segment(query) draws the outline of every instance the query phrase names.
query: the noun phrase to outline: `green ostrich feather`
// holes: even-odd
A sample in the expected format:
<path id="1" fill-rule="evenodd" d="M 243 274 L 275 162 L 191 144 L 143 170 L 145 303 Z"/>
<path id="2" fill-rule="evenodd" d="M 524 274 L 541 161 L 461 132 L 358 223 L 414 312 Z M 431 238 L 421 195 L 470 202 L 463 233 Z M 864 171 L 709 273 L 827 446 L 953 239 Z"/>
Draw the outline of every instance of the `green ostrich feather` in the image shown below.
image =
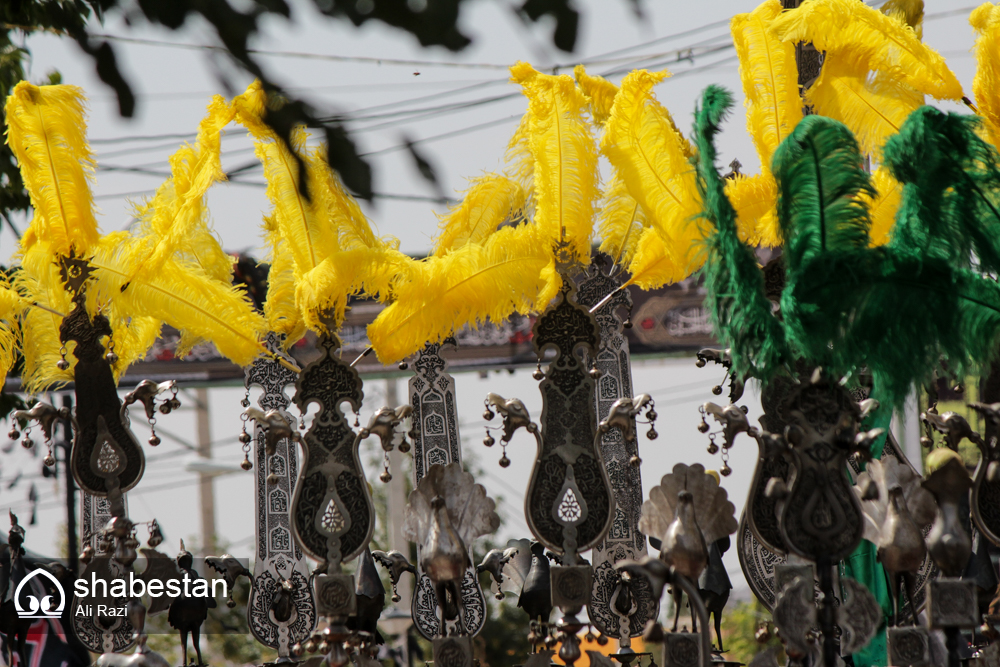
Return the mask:
<path id="1" fill-rule="evenodd" d="M 838 377 L 848 377 L 864 367 L 870 370 L 887 405 L 900 405 L 913 387 L 929 380 L 943 359 L 956 373 L 974 372 L 994 358 L 1000 330 L 1000 287 L 990 274 L 1000 272 L 1000 155 L 976 135 L 976 120 L 925 107 L 913 113 L 884 150 L 884 162 L 903 186 L 902 201 L 889 245 L 879 248 L 869 247 L 869 214 L 862 195 L 874 192 L 855 140 L 845 126 L 833 120 L 815 116 L 804 119 L 774 154 L 773 171 L 779 185 L 778 215 L 784 243 L 786 278 L 779 317 L 773 314 L 752 249 L 737 238 L 735 216 L 715 167 L 714 137 L 731 100 L 727 91 L 709 86 L 696 116 L 697 164 L 705 216 L 715 228 L 706 240 L 709 255 L 704 271 L 710 309 L 719 339 L 731 349 L 736 372 L 768 382 L 777 370 L 801 359 Z"/>
<path id="2" fill-rule="evenodd" d="M 694 159 L 697 169 L 697 182 L 703 202 L 703 217 L 713 225 L 715 231 L 707 240 L 707 259 L 703 270 L 708 296 L 707 303 L 719 340 L 731 350 L 735 372 L 742 376 L 770 379 L 788 359 L 788 350 L 780 322 L 771 314 L 772 306 L 765 294 L 763 275 L 759 268 L 753 250 L 738 238 L 735 210 L 724 193 L 724 185 L 715 165 L 717 155 L 713 141 L 721 123 L 732 104 L 732 97 L 728 91 L 716 86 L 711 86 L 704 91 L 701 108 L 696 113 L 696 144 L 698 153 Z"/>

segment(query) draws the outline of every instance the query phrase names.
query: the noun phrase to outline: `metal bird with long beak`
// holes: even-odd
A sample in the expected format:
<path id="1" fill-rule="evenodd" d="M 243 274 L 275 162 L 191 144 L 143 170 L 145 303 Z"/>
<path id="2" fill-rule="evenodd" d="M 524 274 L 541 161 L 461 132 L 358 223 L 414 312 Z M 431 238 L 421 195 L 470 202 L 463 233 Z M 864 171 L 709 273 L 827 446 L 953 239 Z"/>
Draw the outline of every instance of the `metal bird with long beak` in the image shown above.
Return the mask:
<path id="1" fill-rule="evenodd" d="M 240 561 L 230 554 L 225 554 L 220 557 L 206 557 L 205 561 L 207 565 L 217 572 L 223 575 L 228 595 L 226 604 L 230 608 L 235 608 L 235 603 L 233 596 L 234 588 L 239 577 L 246 576 L 253 585 L 253 574 Z"/>
<path id="2" fill-rule="evenodd" d="M 403 536 L 421 546 L 420 559 L 421 570 L 434 582 L 436 596 L 442 612 L 440 634 L 445 636 L 447 623 L 454 622 L 463 628 L 461 585 L 466 570 L 470 565 L 467 545 L 476 538 L 494 532 L 500 524 L 494 501 L 487 496 L 485 488 L 475 483 L 473 476 L 463 470 L 460 463 L 453 463 L 446 466 L 434 465 L 410 495 L 404 518 Z"/>

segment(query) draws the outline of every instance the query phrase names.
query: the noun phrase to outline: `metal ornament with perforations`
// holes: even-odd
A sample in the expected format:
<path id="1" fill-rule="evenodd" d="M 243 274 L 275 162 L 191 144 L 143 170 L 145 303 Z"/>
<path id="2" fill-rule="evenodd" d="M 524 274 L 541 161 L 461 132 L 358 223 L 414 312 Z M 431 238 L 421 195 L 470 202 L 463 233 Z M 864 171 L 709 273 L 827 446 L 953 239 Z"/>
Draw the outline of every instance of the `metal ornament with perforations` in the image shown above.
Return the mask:
<path id="1" fill-rule="evenodd" d="M 316 606 L 309 580 L 308 564 L 300 548 L 291 537 L 291 499 L 298 470 L 297 458 L 291 441 L 287 437 L 277 441 L 273 456 L 267 457 L 264 427 L 256 423 L 253 436 L 255 469 L 255 507 L 256 511 L 255 538 L 256 550 L 252 584 L 247 609 L 248 626 L 255 638 L 263 644 L 277 651 L 279 659 L 290 658 L 292 645 L 306 639 L 315 626 L 317 618 Z M 285 392 L 287 386 L 295 384 L 296 374 L 269 357 L 259 357 L 246 370 L 246 388 L 258 387 L 263 391 L 256 403 L 264 410 L 279 410 L 290 421 L 294 418 L 286 411 L 291 401 Z M 277 617 L 271 607 L 277 597 L 287 593 L 283 588 L 289 584 L 292 588 L 287 617 Z M 274 333 L 268 336 L 267 345 L 272 352 L 280 354 L 280 341 Z"/>
<path id="2" fill-rule="evenodd" d="M 414 375 L 408 381 L 409 401 L 413 408 L 414 435 L 413 440 L 414 489 L 432 465 L 461 462 L 461 441 L 456 404 L 455 380 L 447 371 L 447 362 L 441 354 L 442 348 L 456 343 L 450 338 L 440 344 L 427 344 L 417 355 L 412 364 Z M 430 640 L 438 636 L 440 611 L 433 584 L 428 576 L 420 570 L 420 546 L 417 545 L 417 571 L 411 609 L 414 624 L 421 635 Z M 486 621 L 486 604 L 474 566 L 469 566 L 461 585 L 462 605 L 462 627 L 471 636 L 478 634 Z M 470 546 L 470 562 L 474 561 Z"/>
<path id="3" fill-rule="evenodd" d="M 592 552 L 593 586 L 588 608 L 588 617 L 603 634 L 618 638 L 621 648 L 629 648 L 632 638 L 641 635 L 648 621 L 657 617 L 659 606 L 645 578 L 635 578 L 626 590 L 614 565 L 622 560 L 638 560 L 647 555 L 646 536 L 640 532 L 638 526 L 642 505 L 642 487 L 636 438 L 626 438 L 626 432 L 620 429 L 610 429 L 601 436 L 601 455 L 612 485 L 616 507 L 610 530 Z M 595 317 L 600 328 L 600 345 L 594 363 L 600 374 L 594 396 L 598 419 L 606 419 L 615 401 L 633 396 L 629 344 L 623 330 L 623 322 L 616 312 L 620 308 L 631 309 L 631 298 L 628 290 L 619 290 L 619 282 L 605 273 L 595 261 L 578 288 L 578 299 L 583 306 L 594 306 L 607 294 L 614 294 L 613 298 L 596 311 Z M 626 596 L 627 604 L 619 604 L 621 596 Z M 619 611 L 627 606 L 627 614 Z"/>

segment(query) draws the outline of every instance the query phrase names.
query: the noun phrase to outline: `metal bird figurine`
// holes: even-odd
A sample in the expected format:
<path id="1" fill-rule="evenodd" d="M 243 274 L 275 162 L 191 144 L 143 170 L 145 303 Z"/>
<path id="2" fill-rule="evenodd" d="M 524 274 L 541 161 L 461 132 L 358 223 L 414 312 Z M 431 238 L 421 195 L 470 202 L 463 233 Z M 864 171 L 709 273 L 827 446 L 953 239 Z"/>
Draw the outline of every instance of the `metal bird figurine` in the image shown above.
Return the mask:
<path id="1" fill-rule="evenodd" d="M 937 507 L 933 497 L 921 484 L 921 479 L 910 466 L 893 457 L 886 457 L 882 460 L 869 461 L 866 472 L 861 473 L 853 490 L 860 500 L 865 519 L 864 538 L 878 545 L 878 559 L 889 573 L 896 623 L 901 621 L 901 592 L 905 591 L 909 600 L 914 600 L 915 579 L 914 574 L 922 566 L 926 553 L 922 530 L 934 520 Z M 878 497 L 868 499 L 865 492 L 873 484 Z M 911 604 L 914 625 L 916 625 L 916 611 Z"/>
<path id="2" fill-rule="evenodd" d="M 708 564 L 708 545 L 723 537 L 733 534 L 738 528 L 734 506 L 713 476 L 707 473 L 699 463 L 694 465 L 676 464 L 671 473 L 663 477 L 660 484 L 651 490 L 649 499 L 643 505 L 639 526 L 645 534 L 660 537 L 662 544 L 659 557 L 680 575 L 696 582 Z M 676 611 L 673 629 L 675 632 L 679 621 L 681 589 L 675 586 L 674 593 Z"/>
<path id="3" fill-rule="evenodd" d="M 348 620 L 347 627 L 352 630 L 366 633 L 371 637 L 370 641 L 376 644 L 383 644 L 384 640 L 377 628 L 377 624 L 385 605 L 385 589 L 376 569 L 371 550 L 366 548 L 359 558 L 356 573 L 357 582 L 355 591 L 356 601 L 356 613 Z"/>
<path id="4" fill-rule="evenodd" d="M 171 627 L 179 631 L 182 643 L 182 653 L 184 666 L 188 664 L 187 655 L 187 639 L 189 632 L 192 636 L 192 643 L 195 650 L 199 666 L 204 665 L 200 650 L 200 636 L 201 626 L 207 618 L 209 608 L 213 608 L 217 605 L 212 597 L 198 597 L 185 595 L 182 591 L 180 596 L 174 599 L 170 606 L 168 613 L 168 621 Z M 180 543 L 180 550 L 176 558 L 177 566 L 183 575 L 195 581 L 201 578 L 197 571 L 193 569 L 193 555 L 184 548 L 183 539 Z"/>
<path id="5" fill-rule="evenodd" d="M 971 481 L 963 463 L 958 457 L 950 457 L 946 463 L 932 472 L 923 483 L 924 488 L 931 492 L 937 501 L 938 511 L 930 532 L 927 537 L 927 546 L 932 558 L 946 577 L 961 577 L 971 554 L 971 538 L 963 527 L 959 509 L 962 499 L 966 497 L 971 486 Z"/>
<path id="6" fill-rule="evenodd" d="M 265 412 L 256 407 L 250 406 L 245 409 L 243 414 L 254 421 L 265 430 L 265 452 L 268 457 L 274 456 L 279 442 L 284 439 L 290 439 L 296 442 L 301 441 L 301 436 L 294 424 L 286 416 L 285 410 L 272 409 Z"/>
<path id="7" fill-rule="evenodd" d="M 489 572 L 492 578 L 494 592 L 496 599 L 502 600 L 504 596 L 501 590 L 500 586 L 504 580 L 503 569 L 518 553 L 517 547 L 511 547 L 504 550 L 496 549 L 489 550 L 483 560 L 477 567 L 477 573 Z"/>
<path id="8" fill-rule="evenodd" d="M 240 561 L 230 554 L 225 554 L 220 557 L 205 557 L 206 564 L 218 573 L 222 574 L 226 584 L 228 594 L 227 603 L 228 608 L 234 608 L 233 592 L 238 578 L 245 575 L 253 585 L 253 574 Z"/>
<path id="9" fill-rule="evenodd" d="M 484 487 L 475 483 L 473 476 L 463 470 L 461 464 L 456 462 L 445 466 L 435 464 L 410 495 L 404 518 L 403 536 L 420 546 L 421 569 L 434 583 L 437 600 L 442 612 L 440 634 L 446 635 L 447 622 L 455 622 L 461 630 L 464 625 L 461 617 L 462 609 L 461 583 L 467 569 L 470 565 L 467 545 L 477 537 L 494 532 L 499 526 L 500 521 L 495 509 L 495 502 L 487 496 Z"/>
<path id="10" fill-rule="evenodd" d="M 387 570 L 393 590 L 392 601 L 397 603 L 401 599 L 397 592 L 397 586 L 401 576 L 405 571 L 415 575 L 417 570 L 414 565 L 410 563 L 401 552 L 394 550 L 389 552 L 385 552 L 376 550 L 372 554 L 375 561 Z"/>

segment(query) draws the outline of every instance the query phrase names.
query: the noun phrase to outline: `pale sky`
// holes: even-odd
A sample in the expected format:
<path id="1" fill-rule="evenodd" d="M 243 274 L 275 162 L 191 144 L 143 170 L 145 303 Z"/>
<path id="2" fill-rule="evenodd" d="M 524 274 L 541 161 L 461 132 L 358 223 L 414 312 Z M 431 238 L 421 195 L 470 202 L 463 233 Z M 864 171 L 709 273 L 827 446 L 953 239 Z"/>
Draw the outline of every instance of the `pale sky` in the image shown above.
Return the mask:
<path id="1" fill-rule="evenodd" d="M 303 2 L 294 3 L 293 20 L 271 19 L 253 47 L 286 54 L 261 57 L 268 72 L 325 113 L 346 113 L 360 151 L 371 154 L 377 192 L 428 197 L 435 193 L 415 172 L 406 153 L 397 149 L 404 136 L 423 141 L 419 149 L 433 162 L 448 194 L 463 189 L 467 179 L 502 167 L 505 145 L 526 105 L 517 87 L 507 83 L 505 67 L 524 59 L 542 70 L 584 62 L 592 73 L 622 72 L 609 77 L 617 82 L 630 67 L 668 68 L 675 74 L 655 90 L 686 133 L 699 92 L 710 82 L 728 87 L 743 101 L 734 52 L 729 48 L 688 61 L 678 54 L 729 44 L 728 18 L 756 7 L 754 0 L 669 1 L 645 2 L 646 18 L 638 22 L 626 0 L 577 0 L 582 16 L 576 54 L 563 54 L 552 47 L 547 24 L 525 27 L 511 10 L 513 2 L 483 0 L 464 4 L 463 26 L 475 42 L 459 55 L 438 48 L 422 49 L 411 36 L 371 22 L 362 29 L 318 15 Z M 107 169 L 121 167 L 167 173 L 167 157 L 178 147 L 177 137 L 141 140 L 138 136 L 193 135 L 212 93 L 224 93 L 220 72 L 241 91 L 249 80 L 215 51 L 116 42 L 119 62 L 138 95 L 136 118 L 119 119 L 114 94 L 95 77 L 91 61 L 70 41 L 42 33 L 28 38 L 30 79 L 40 83 L 51 69 L 59 69 L 65 82 L 83 86 L 90 100 L 89 136 L 99 164 L 95 187 L 102 231 L 122 230 L 131 220 L 127 194 L 134 200 L 158 187 L 165 177 Z M 644 494 L 677 462 L 701 462 L 713 469 L 722 464 L 706 452 L 707 438 L 696 431 L 698 403 L 714 399 L 709 389 L 723 376 L 718 368 L 695 369 L 692 358 L 636 363 L 634 392 L 650 392 L 657 401 L 659 440 L 640 440 Z M 535 417 L 541 412 L 537 385 L 526 370 L 514 374 L 460 375 L 457 382 L 464 439 L 489 473 L 480 480 L 492 495 L 505 497 L 503 537 L 527 537 L 520 498 L 528 478 L 535 445 L 519 433 L 509 451 L 514 465 L 502 471 L 496 464 L 500 450 L 482 447 L 482 401 L 488 391 L 522 398 Z M 199 534 L 196 477 L 182 465 L 194 455 L 166 438 L 157 450 L 146 449 L 150 461 L 141 485 L 129 495 L 131 519 L 140 521 L 158 518 L 168 539 L 164 547 L 174 554 L 178 540 Z M 212 219 L 225 248 L 261 255 L 260 221 L 268 209 L 259 166 L 210 191 Z M 54 553 L 64 516 L 58 483 L 38 478 L 39 461 L 17 447 L 0 461 L 0 491 L 15 511 L 24 511 L 28 482 L 33 478 L 42 497 L 38 526 L 28 527 L 27 547 L 37 552 Z M 928 0 L 924 40 L 945 56 L 970 97 L 975 63 L 969 52 L 974 39 L 966 18 L 974 5 L 954 0 Z M 437 229 L 436 207 L 432 202 L 383 200 L 363 207 L 380 233 L 399 237 L 404 252 L 427 253 Z M 216 484 L 217 524 L 221 538 L 237 556 L 249 556 L 254 523 L 252 472 L 219 477 Z M 217 458 L 237 465 L 241 389 L 221 388 L 209 392 Z M 215 45 L 210 29 L 198 22 L 179 33 L 137 25 L 127 29 L 118 15 L 94 31 L 137 39 L 196 45 Z M 719 142 L 721 166 L 738 157 L 747 173 L 757 173 L 758 163 L 738 105 Z M 733 475 L 722 481 L 740 512 L 756 457 L 756 445 L 744 438 L 732 452 Z M 230 170 L 253 161 L 252 143 L 235 125 L 223 141 L 223 165 Z M 160 426 L 191 442 L 195 429 L 191 411 L 160 418 Z M 369 382 L 362 420 L 381 405 L 382 380 Z M 431 61 L 437 65 L 329 60 L 323 56 Z M 5 227 L 0 234 L 0 255 L 8 257 L 16 250 L 12 233 Z M 743 585 L 735 550 L 725 559 L 737 589 Z M 149 436 L 139 413 L 132 420 L 141 443 Z M 759 404 L 748 386 L 746 401 L 755 422 Z M 490 123 L 495 125 L 438 140 L 434 137 Z M 25 476 L 13 490 L 6 486 L 20 471 Z M 374 484 L 380 469 L 367 470 Z M 22 231 L 27 219 L 14 217 Z M 966 110 L 946 103 L 944 109 Z"/>

